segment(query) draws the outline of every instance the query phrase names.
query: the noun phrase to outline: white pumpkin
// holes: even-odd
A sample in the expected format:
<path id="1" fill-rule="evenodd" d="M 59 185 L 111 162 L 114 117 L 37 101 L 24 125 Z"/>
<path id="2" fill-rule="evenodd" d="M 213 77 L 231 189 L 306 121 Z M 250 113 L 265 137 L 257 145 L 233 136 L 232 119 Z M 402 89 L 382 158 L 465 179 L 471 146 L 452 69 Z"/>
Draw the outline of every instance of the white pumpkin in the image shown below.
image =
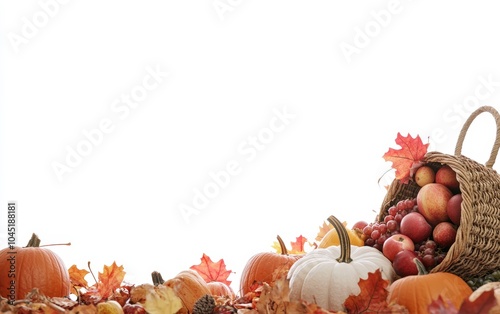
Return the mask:
<path id="1" fill-rule="evenodd" d="M 332 246 L 325 248 L 318 248 L 309 252 L 293 264 L 288 273 L 291 300 L 304 300 L 310 303 L 314 303 L 327 310 L 340 311 L 344 309 L 343 303 L 351 295 L 357 295 L 361 292 L 358 283 L 360 279 L 368 279 L 368 274 L 380 269 L 383 278 L 392 282 L 396 277 L 392 264 L 378 249 L 366 246 L 358 247 L 350 244 L 347 232 L 341 222 L 333 216 L 329 216 L 328 220 L 336 229 L 340 239 L 340 246 Z"/>

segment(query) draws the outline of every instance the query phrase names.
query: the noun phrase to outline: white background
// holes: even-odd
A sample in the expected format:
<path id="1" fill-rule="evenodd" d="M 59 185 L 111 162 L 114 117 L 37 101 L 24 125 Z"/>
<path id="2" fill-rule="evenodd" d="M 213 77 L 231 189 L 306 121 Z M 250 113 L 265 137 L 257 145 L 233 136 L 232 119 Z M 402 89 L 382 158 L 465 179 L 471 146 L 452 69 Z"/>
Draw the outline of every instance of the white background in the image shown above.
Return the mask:
<path id="1" fill-rule="evenodd" d="M 159 270 L 166 279 L 199 262 L 203 252 L 216 261 L 222 258 L 234 273 L 229 277 L 236 291 L 245 262 L 255 253 L 269 251 L 278 234 L 288 243 L 301 234 L 313 241 L 321 225 L 331 213 L 351 225 L 358 220 L 373 221 L 385 194 L 384 185 L 392 181 L 392 172 L 377 180 L 392 166 L 381 157 L 392 146 L 398 132 L 419 136 L 435 150 L 452 154 L 461 126 L 472 111 L 482 104 L 500 108 L 500 58 L 498 6 L 495 2 L 435 1 L 217 1 L 70 1 L 66 3 L 44 0 L 0 3 L 1 46 L 0 55 L 0 215 L 5 218 L 8 200 L 18 201 L 18 244 L 25 245 L 34 231 L 46 243 L 72 242 L 70 247 L 51 247 L 67 264 L 85 268 L 89 260 L 95 273 L 115 261 L 127 271 L 126 280 L 132 283 L 150 282 L 150 272 Z M 463 153 L 481 162 L 487 160 L 496 130 L 492 119 L 481 114 L 468 132 Z M 208 173 L 224 170 L 229 163 L 237 164 L 238 173 L 187 222 L 180 213 L 180 204 L 191 206 L 196 193 L 215 182 Z M 59 180 L 53 167 L 54 163 L 65 165 L 68 152 L 87 140 L 82 132 L 97 128 L 103 118 L 113 126 L 81 161 Z M 141 86 L 149 68 L 169 73 L 126 118 L 112 109 L 112 103 Z M 256 152 L 254 160 L 237 149 L 241 146 L 251 149 L 249 137 L 267 134 L 277 111 L 286 111 L 294 117 Z M 2 247 L 6 247 L 6 222 L 2 217 L 0 231 Z M 35 18 L 39 26 L 28 28 Z M 351 47 L 346 55 L 340 47 Z"/>

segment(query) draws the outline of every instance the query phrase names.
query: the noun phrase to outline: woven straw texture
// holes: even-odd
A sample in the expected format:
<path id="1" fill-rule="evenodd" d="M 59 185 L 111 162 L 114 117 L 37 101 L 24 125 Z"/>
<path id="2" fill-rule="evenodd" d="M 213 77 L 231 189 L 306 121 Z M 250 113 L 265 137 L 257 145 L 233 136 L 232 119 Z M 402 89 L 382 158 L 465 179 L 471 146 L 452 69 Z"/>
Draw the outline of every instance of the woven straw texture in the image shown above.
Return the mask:
<path id="1" fill-rule="evenodd" d="M 424 162 L 431 166 L 438 167 L 443 164 L 449 165 L 456 173 L 463 199 L 462 206 L 461 222 L 458 229 L 455 242 L 448 251 L 445 258 L 441 263 L 431 270 L 431 272 L 451 272 L 467 280 L 473 277 L 482 276 L 500 268 L 500 175 L 492 168 L 494 164 L 500 145 L 500 115 L 493 107 L 483 106 L 473 112 L 463 126 L 458 139 L 454 156 L 437 152 L 428 152 L 424 158 Z M 483 165 L 461 154 L 462 146 L 467 130 L 474 119 L 483 112 L 490 113 L 495 119 L 497 130 L 495 142 L 488 161 Z M 384 199 L 377 219 L 380 220 L 387 211 L 389 207 L 404 199 L 416 197 L 420 187 L 412 180 L 407 184 L 403 184 L 395 179 L 390 186 Z"/>

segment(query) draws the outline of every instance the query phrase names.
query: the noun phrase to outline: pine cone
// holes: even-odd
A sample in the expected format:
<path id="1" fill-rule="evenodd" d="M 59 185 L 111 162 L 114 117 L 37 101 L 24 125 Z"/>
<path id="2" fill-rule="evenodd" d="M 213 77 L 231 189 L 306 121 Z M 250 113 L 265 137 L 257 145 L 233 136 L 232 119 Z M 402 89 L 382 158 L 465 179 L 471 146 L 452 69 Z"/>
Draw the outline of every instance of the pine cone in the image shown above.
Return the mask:
<path id="1" fill-rule="evenodd" d="M 198 299 L 195 303 L 193 309 L 193 314 L 212 314 L 214 310 L 215 306 L 215 302 L 214 298 L 210 295 L 209 294 L 205 294 L 205 295 Z"/>

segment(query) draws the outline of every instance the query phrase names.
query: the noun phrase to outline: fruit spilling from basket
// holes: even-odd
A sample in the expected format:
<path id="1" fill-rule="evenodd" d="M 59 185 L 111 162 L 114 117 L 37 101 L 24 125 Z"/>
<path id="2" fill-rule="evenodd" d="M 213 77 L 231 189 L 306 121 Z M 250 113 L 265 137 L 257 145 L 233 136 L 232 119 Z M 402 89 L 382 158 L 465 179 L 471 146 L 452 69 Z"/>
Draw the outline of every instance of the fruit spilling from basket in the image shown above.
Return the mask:
<path id="1" fill-rule="evenodd" d="M 88 265 L 89 271 L 72 266 L 65 272 L 62 263 L 54 263 L 52 253 L 38 245 L 0 250 L 0 308 L 7 313 L 106 313 L 120 314 L 139 313 L 186 313 L 201 314 L 224 313 L 253 314 L 266 313 L 320 314 L 337 313 L 500 313 L 500 177 L 492 167 L 500 146 L 500 115 L 492 107 L 480 107 L 466 122 L 458 140 L 455 155 L 427 152 L 428 144 L 424 144 L 419 137 L 397 135 L 396 139 L 399 149 L 390 148 L 382 157 L 395 169 L 395 178 L 389 186 L 377 216 L 372 222 L 358 221 L 349 227 L 332 215 L 320 226 L 314 243 L 300 235 L 288 249 L 279 235 L 274 246 L 276 252 L 260 252 L 250 258 L 241 272 L 239 289 L 233 289 L 228 278 L 234 272 L 227 270 L 223 258 L 215 263 L 204 253 L 200 263 L 181 271 L 175 276 L 164 281 L 159 272 L 152 272 L 152 283 L 132 284 L 123 281 L 125 274 L 123 267 L 116 264 L 105 266 L 96 279 Z M 488 162 L 483 165 L 461 155 L 461 145 L 468 127 L 477 115 L 486 111 L 492 113 L 497 124 L 497 137 Z M 37 277 L 39 281 L 12 281 L 13 267 L 17 278 Z M 38 262 L 22 268 L 24 258 Z M 36 257 L 41 252 L 50 253 L 51 258 Z M 61 288 L 53 290 L 42 285 L 50 279 L 50 288 Z M 15 262 L 9 256 L 16 252 Z M 90 273 L 94 281 L 86 281 Z M 54 273 L 64 274 L 59 279 Z M 43 270 L 34 267 L 42 265 Z"/>
<path id="2" fill-rule="evenodd" d="M 416 275 L 418 271 L 413 259 L 418 258 L 428 271 L 442 262 L 448 250 L 455 241 L 457 230 L 460 224 L 462 198 L 459 183 L 455 172 L 450 166 L 441 164 L 426 164 L 421 161 L 426 153 L 426 147 L 418 136 L 414 139 L 410 136 L 403 137 L 399 133 L 396 142 L 404 142 L 405 144 L 401 150 L 390 149 L 384 156 L 388 161 L 413 155 L 413 163 L 400 165 L 399 172 L 405 175 L 400 180 L 411 180 L 419 187 L 415 197 L 409 197 L 398 201 L 381 212 L 376 221 L 367 224 L 361 229 L 359 221 L 357 230 L 365 245 L 377 248 L 392 262 L 398 276 Z M 408 168 L 409 172 L 404 170 L 404 167 Z"/>

